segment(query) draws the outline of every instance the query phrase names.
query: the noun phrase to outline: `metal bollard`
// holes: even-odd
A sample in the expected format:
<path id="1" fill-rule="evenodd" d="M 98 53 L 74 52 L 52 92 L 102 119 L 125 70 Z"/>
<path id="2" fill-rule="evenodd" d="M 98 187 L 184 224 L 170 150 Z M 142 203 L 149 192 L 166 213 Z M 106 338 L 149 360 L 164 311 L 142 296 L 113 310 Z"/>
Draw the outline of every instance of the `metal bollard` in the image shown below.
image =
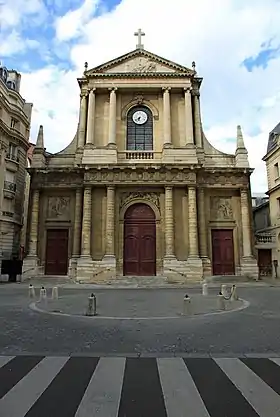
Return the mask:
<path id="1" fill-rule="evenodd" d="M 33 285 L 31 283 L 29 286 L 29 298 L 35 298 L 35 289 Z"/>
<path id="2" fill-rule="evenodd" d="M 43 300 L 47 301 L 45 300 L 47 300 L 47 296 L 46 289 L 42 286 L 40 290 L 40 301 Z"/>
<path id="3" fill-rule="evenodd" d="M 222 292 L 220 292 L 217 297 L 218 297 L 218 309 L 221 310 L 225 310 L 225 301 L 224 296 L 220 293 Z"/>
<path id="4" fill-rule="evenodd" d="M 228 293 L 227 286 L 226 284 L 222 284 L 221 287 L 221 293 L 224 297 L 228 297 Z"/>
<path id="5" fill-rule="evenodd" d="M 97 314 L 96 311 L 96 296 L 92 293 L 90 297 L 88 297 L 88 307 L 86 312 L 86 316 L 95 316 Z"/>
<path id="6" fill-rule="evenodd" d="M 231 297 L 230 299 L 231 301 L 238 300 L 238 297 L 236 285 L 233 285 L 232 288 L 231 293 Z"/>
<path id="7" fill-rule="evenodd" d="M 206 283 L 205 282 L 202 286 L 202 294 L 203 296 L 207 296 L 208 294 L 208 284 Z"/>
<path id="8" fill-rule="evenodd" d="M 190 297 L 186 294 L 183 300 L 183 315 L 190 315 L 191 313 L 191 301 Z"/>
<path id="9" fill-rule="evenodd" d="M 53 300 L 58 299 L 58 287 L 56 286 L 52 288 L 52 298 Z"/>

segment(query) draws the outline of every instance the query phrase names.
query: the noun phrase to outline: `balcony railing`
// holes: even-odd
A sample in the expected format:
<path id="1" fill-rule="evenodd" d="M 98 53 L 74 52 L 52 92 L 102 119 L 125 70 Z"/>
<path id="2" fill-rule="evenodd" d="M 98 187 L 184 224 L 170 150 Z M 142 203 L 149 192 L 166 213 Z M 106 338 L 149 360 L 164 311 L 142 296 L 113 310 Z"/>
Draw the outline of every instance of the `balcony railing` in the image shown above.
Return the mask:
<path id="1" fill-rule="evenodd" d="M 16 190 L 16 183 L 15 183 L 8 181 L 4 181 L 4 190 L 12 192 L 14 192 L 15 194 Z"/>
<path id="2" fill-rule="evenodd" d="M 11 154 L 7 154 L 6 157 L 6 159 L 13 161 L 18 163 L 19 161 L 19 156 L 17 155 Z"/>
<path id="3" fill-rule="evenodd" d="M 120 160 L 138 162 L 142 162 L 152 160 L 157 160 L 161 158 L 161 152 L 149 151 L 138 151 L 130 150 L 132 151 L 128 151 L 118 152 L 118 159 Z"/>
<path id="4" fill-rule="evenodd" d="M 255 236 L 256 244 L 258 245 L 263 244 L 261 245 L 270 244 L 274 244 L 276 240 L 275 241 L 276 236 L 270 233 L 257 233 Z"/>

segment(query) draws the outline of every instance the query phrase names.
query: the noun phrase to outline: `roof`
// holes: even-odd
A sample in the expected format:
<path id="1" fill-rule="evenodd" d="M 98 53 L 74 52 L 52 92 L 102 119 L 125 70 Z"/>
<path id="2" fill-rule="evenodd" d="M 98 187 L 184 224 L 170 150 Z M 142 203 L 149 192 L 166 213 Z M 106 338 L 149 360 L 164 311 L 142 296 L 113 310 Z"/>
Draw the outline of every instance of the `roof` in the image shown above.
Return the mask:
<path id="1" fill-rule="evenodd" d="M 268 153 L 277 146 L 277 138 L 279 134 L 280 136 L 280 121 L 271 132 L 270 131 L 268 142 L 267 149 L 267 153 Z"/>

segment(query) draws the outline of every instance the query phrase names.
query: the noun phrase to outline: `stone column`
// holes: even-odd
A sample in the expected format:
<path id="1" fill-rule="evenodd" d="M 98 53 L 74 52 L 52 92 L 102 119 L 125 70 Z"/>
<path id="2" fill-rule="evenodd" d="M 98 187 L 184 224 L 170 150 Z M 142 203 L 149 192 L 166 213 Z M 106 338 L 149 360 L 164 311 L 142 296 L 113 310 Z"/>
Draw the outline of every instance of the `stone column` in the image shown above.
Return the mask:
<path id="1" fill-rule="evenodd" d="M 205 209 L 204 188 L 199 188 L 198 191 L 198 203 L 199 223 L 198 227 L 199 229 L 200 253 L 200 257 L 204 257 L 204 258 L 208 256 L 207 251 L 207 231 L 206 226 Z"/>
<path id="2" fill-rule="evenodd" d="M 37 257 L 38 234 L 39 218 L 39 190 L 33 190 L 32 192 L 31 213 L 30 229 L 29 236 L 29 247 L 28 256 L 31 257 Z"/>
<path id="3" fill-rule="evenodd" d="M 200 99 L 199 101 L 200 94 L 198 91 L 194 91 L 193 93 L 194 113 L 194 126 L 195 138 L 195 142 L 197 147 L 202 147 L 202 131 L 201 122 L 200 103 Z"/>
<path id="4" fill-rule="evenodd" d="M 172 145 L 171 132 L 171 118 L 170 97 L 170 92 L 171 88 L 169 86 L 168 88 L 164 87 L 163 90 L 163 113 L 164 119 L 163 117 L 164 125 L 164 146 L 168 146 L 167 147 Z"/>
<path id="5" fill-rule="evenodd" d="M 115 146 L 116 144 L 116 92 L 117 88 L 114 87 L 109 89 L 110 93 L 109 113 L 109 126 L 108 141 L 108 145 L 112 145 Z"/>
<path id="6" fill-rule="evenodd" d="M 165 256 L 168 257 L 174 257 L 174 226 L 173 205 L 173 187 L 169 186 L 166 186 L 165 189 Z"/>
<path id="7" fill-rule="evenodd" d="M 252 257 L 251 235 L 250 220 L 249 210 L 248 197 L 248 193 L 247 189 L 242 189 L 240 190 L 241 212 L 242 229 L 243 241 L 243 256 L 246 257 Z"/>
<path id="8" fill-rule="evenodd" d="M 107 189 L 107 200 L 106 223 L 106 243 L 105 256 L 108 257 L 114 257 L 115 255 L 115 200 L 115 187 L 113 186 L 108 186 Z"/>
<path id="9" fill-rule="evenodd" d="M 87 119 L 87 93 L 83 92 L 80 96 L 81 100 L 80 101 L 79 123 L 78 128 L 78 148 L 82 148 L 84 146 L 85 142 L 86 121 Z"/>
<path id="10" fill-rule="evenodd" d="M 91 223 L 92 219 L 91 219 L 92 197 L 92 188 L 89 186 L 84 187 L 83 208 L 82 230 L 81 247 L 81 256 L 84 257 L 90 257 L 91 253 Z"/>
<path id="11" fill-rule="evenodd" d="M 76 189 L 75 208 L 74 228 L 73 233 L 73 250 L 72 257 L 79 257 L 80 253 L 80 246 L 81 232 L 82 212 L 82 190 L 83 189 L 80 188 Z"/>
<path id="12" fill-rule="evenodd" d="M 87 125 L 86 144 L 90 145 L 94 144 L 94 134 L 95 114 L 95 88 L 94 88 L 90 90 L 89 95 L 88 104 L 87 121 Z"/>
<path id="13" fill-rule="evenodd" d="M 189 211 L 188 216 L 189 238 L 189 257 L 198 257 L 198 241 L 197 214 L 196 192 L 196 187 L 192 186 L 188 186 L 188 205 Z"/>
<path id="14" fill-rule="evenodd" d="M 186 145 L 194 145 L 193 126 L 192 102 L 191 93 L 191 89 L 189 86 L 188 88 L 184 88 L 185 94 L 185 127 L 186 141 Z"/>

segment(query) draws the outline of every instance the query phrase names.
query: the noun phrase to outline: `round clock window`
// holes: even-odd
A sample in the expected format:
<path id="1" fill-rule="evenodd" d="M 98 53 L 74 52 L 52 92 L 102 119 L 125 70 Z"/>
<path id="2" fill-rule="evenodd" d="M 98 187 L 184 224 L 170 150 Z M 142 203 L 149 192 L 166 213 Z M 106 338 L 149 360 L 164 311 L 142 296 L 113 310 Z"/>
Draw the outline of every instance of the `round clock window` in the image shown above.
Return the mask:
<path id="1" fill-rule="evenodd" d="M 132 116 L 133 122 L 139 125 L 146 123 L 148 116 L 146 112 L 141 110 L 137 110 L 139 111 L 134 112 Z"/>

